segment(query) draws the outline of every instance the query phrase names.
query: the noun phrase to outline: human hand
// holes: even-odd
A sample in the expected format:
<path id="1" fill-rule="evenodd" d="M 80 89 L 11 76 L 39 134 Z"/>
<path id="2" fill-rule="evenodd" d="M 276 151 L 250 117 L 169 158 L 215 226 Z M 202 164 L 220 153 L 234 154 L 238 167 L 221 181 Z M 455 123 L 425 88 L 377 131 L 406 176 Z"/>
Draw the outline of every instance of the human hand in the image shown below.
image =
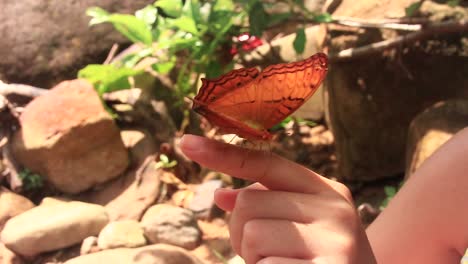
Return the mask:
<path id="1" fill-rule="evenodd" d="M 232 211 L 230 225 L 231 243 L 235 251 L 249 264 L 344 263 L 376 263 L 365 233 L 353 204 L 351 195 L 348 189 L 340 183 L 325 178 L 297 164 L 270 153 L 249 150 L 191 135 L 184 135 L 180 147 L 188 157 L 206 167 L 240 178 L 258 182 L 246 188 L 235 190 L 221 189 L 216 192 L 215 199 L 218 206 L 227 211 Z"/>

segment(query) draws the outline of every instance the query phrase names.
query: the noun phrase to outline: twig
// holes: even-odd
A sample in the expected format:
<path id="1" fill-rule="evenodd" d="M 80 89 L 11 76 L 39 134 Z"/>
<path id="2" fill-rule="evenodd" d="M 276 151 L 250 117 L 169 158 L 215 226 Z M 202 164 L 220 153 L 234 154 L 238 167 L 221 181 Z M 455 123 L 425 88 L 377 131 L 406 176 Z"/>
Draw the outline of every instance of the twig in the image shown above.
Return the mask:
<path id="1" fill-rule="evenodd" d="M 15 94 L 32 98 L 40 96 L 44 94 L 49 91 L 46 89 L 40 88 L 28 85 L 20 84 L 7 84 L 1 81 L 0 82 L 0 95 L 4 95 L 5 96 L 13 94 Z"/>
<path id="2" fill-rule="evenodd" d="M 341 51 L 336 54 L 330 55 L 329 59 L 334 62 L 339 61 L 343 61 L 357 58 L 372 54 L 395 47 L 400 45 L 409 43 L 429 38 L 430 37 L 436 35 L 448 34 L 453 33 L 461 33 L 468 32 L 468 24 L 467 20 L 463 20 L 459 21 L 455 21 L 443 22 L 435 24 L 429 25 L 422 30 L 387 40 L 356 48 L 352 48 Z"/>
<path id="3" fill-rule="evenodd" d="M 372 28 L 389 29 L 407 31 L 417 31 L 422 29 L 422 24 L 402 24 L 397 21 L 393 20 L 387 20 L 375 21 L 367 20 L 352 18 L 334 18 L 332 22 L 329 22 L 335 24 L 352 27 L 367 28 Z"/>
<path id="4" fill-rule="evenodd" d="M 370 20 L 348 17 L 333 17 L 329 23 L 352 27 L 365 28 L 370 28 L 389 29 L 407 31 L 416 31 L 422 29 L 424 25 L 428 23 L 428 19 L 424 18 L 420 19 L 407 19 L 403 18 L 399 19 L 390 19 L 374 20 Z M 315 24 L 319 23 L 314 19 L 308 18 L 306 19 L 299 17 L 295 18 L 291 18 L 290 20 L 302 23 L 310 23 Z"/>
<path id="5" fill-rule="evenodd" d="M 103 63 L 104 65 L 109 64 L 110 64 L 110 63 L 114 58 L 119 46 L 117 45 L 119 44 L 113 44 L 113 46 L 111 48 L 107 57 Z"/>

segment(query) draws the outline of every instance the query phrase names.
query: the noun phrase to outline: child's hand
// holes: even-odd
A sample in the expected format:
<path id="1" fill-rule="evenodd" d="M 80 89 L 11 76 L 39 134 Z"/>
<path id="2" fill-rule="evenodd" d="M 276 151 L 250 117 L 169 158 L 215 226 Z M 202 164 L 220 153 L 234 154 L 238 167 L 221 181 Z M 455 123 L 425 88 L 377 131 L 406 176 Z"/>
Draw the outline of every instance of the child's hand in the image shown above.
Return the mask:
<path id="1" fill-rule="evenodd" d="M 353 204 L 350 192 L 344 185 L 327 179 L 297 164 L 267 152 L 253 151 L 186 134 L 181 142 L 181 148 L 188 157 L 206 167 L 240 178 L 259 183 L 240 190 L 221 189 L 217 191 L 215 198 L 217 205 L 223 209 L 232 212 L 230 224 L 231 243 L 236 252 L 249 264 L 344 263 L 375 263 L 372 251 Z"/>

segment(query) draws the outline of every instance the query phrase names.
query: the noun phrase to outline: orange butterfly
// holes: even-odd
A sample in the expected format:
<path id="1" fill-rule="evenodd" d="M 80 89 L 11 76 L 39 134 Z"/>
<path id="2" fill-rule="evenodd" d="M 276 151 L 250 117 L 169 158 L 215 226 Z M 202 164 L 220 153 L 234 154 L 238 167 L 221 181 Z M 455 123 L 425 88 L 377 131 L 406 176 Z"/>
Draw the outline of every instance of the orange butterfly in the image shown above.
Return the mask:
<path id="1" fill-rule="evenodd" d="M 225 133 L 232 133 L 249 140 L 268 140 L 272 138 L 272 134 L 268 130 L 291 114 L 313 95 L 325 78 L 328 68 L 328 60 L 326 54 L 318 53 L 305 60 L 296 62 L 279 64 L 269 66 L 260 72 L 255 68 L 244 68 L 232 71 L 214 80 L 202 79 L 202 86 L 199 92 L 193 100 L 193 110 L 207 118 L 210 123 L 217 126 Z"/>

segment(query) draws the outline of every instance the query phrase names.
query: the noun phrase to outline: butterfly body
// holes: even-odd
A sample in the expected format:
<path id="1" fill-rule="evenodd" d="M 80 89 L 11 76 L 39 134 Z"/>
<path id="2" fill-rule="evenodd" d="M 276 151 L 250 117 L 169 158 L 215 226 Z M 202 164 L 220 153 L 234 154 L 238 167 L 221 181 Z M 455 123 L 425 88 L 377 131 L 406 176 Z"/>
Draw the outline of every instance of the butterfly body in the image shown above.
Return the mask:
<path id="1" fill-rule="evenodd" d="M 202 87 L 194 99 L 193 110 L 207 118 L 212 124 L 218 126 L 225 133 L 233 133 L 249 140 L 268 140 L 272 138 L 272 134 L 268 130 L 298 109 L 318 88 L 325 77 L 328 67 L 326 54 L 318 53 L 305 60 L 297 62 L 272 65 L 260 72 L 255 68 L 245 68 L 232 71 L 214 80 L 202 79 Z"/>

